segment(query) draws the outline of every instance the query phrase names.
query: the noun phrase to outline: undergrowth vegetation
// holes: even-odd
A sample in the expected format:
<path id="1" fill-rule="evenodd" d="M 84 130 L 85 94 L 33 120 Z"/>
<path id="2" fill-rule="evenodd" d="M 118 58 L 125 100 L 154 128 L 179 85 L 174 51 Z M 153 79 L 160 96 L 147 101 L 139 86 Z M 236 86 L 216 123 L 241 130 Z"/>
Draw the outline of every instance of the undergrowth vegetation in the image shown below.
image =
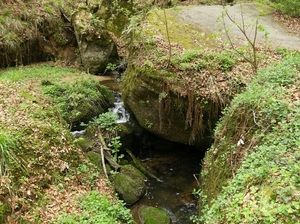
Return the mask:
<path id="1" fill-rule="evenodd" d="M 0 1 L 0 7 L 5 10 L 0 10 L 0 67 L 16 66 L 41 61 L 49 60 L 49 55 L 43 51 L 42 43 L 46 44 L 50 43 L 48 38 L 53 35 L 56 42 L 63 45 L 71 41 L 70 36 L 68 36 L 69 28 L 61 19 L 61 10 L 68 14 L 72 12 L 74 5 L 72 1 L 26 1 L 19 0 L 15 1 Z"/>
<path id="2" fill-rule="evenodd" d="M 111 217 L 107 220 L 129 221 L 131 217 L 127 209 L 123 208 L 123 204 L 115 199 L 112 189 L 104 179 L 103 171 L 88 161 L 70 131 L 70 126 L 64 118 L 67 112 L 73 113 L 69 110 L 64 111 L 69 105 L 68 97 L 75 93 L 80 96 L 75 103 L 80 103 L 80 99 L 88 101 L 92 97 L 96 98 L 103 97 L 99 83 L 87 77 L 87 74 L 76 72 L 72 69 L 40 65 L 33 67 L 21 67 L 0 72 L 0 163 L 0 223 L 45 223 L 59 219 L 59 215 L 72 213 L 77 215 L 79 210 L 83 212 L 82 217 L 86 214 L 95 213 L 101 204 L 101 209 L 95 217 L 94 223 L 98 223 L 102 216 Z M 48 86 L 60 86 L 52 89 L 53 98 L 45 95 L 42 90 Z M 80 204 L 79 200 L 87 195 L 86 201 Z M 68 106 L 61 106 L 64 102 Z M 75 84 L 81 88 L 75 88 Z M 105 94 L 109 90 L 104 89 Z M 88 193 L 95 190 L 95 193 Z M 68 96 L 63 93 L 67 92 Z"/>
<path id="3" fill-rule="evenodd" d="M 96 116 L 106 111 L 114 99 L 112 92 L 106 87 L 101 85 L 96 81 L 92 79 L 85 80 L 77 80 L 71 83 L 53 83 L 47 80 L 42 80 L 42 91 L 53 100 L 64 120 L 65 120 L 72 126 L 77 126 L 82 122 L 87 122 Z"/>
<path id="4" fill-rule="evenodd" d="M 117 200 L 114 201 L 106 196 L 100 195 L 98 192 L 92 191 L 78 199 L 82 202 L 80 202 L 80 207 L 82 211 L 81 213 L 77 213 L 69 215 L 64 213 L 60 218 L 50 223 L 70 224 L 70 223 L 74 224 L 91 223 L 103 223 L 116 224 L 123 223 L 129 224 L 134 223 L 131 216 L 129 209 L 125 208 L 124 202 Z"/>
<path id="5" fill-rule="evenodd" d="M 300 138 L 300 116 L 299 103 L 300 69 L 299 65 L 300 55 L 296 53 L 291 56 L 287 56 L 284 61 L 259 72 L 244 93 L 237 95 L 225 111 L 221 120 L 215 131 L 215 141 L 205 158 L 201 175 L 203 182 L 202 186 L 198 192 L 201 202 L 199 219 L 194 217 L 194 222 L 213 223 L 298 223 L 300 216 L 300 197 L 299 190 L 300 184 L 298 176 L 300 171 L 299 158 Z"/>

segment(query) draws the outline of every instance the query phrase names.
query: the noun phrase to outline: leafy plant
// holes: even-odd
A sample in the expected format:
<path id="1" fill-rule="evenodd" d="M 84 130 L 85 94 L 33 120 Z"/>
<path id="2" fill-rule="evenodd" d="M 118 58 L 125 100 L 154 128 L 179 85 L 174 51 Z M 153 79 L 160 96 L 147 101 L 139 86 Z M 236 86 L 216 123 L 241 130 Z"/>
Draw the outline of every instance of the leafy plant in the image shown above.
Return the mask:
<path id="1" fill-rule="evenodd" d="M 145 119 L 145 124 L 150 130 L 153 126 L 153 123 L 147 119 Z"/>
<path id="2" fill-rule="evenodd" d="M 98 127 L 104 130 L 104 131 L 111 132 L 115 132 L 120 130 L 119 126 L 118 126 L 116 121 L 118 120 L 118 115 L 110 110 L 110 111 L 101 114 L 96 118 L 94 118 L 91 122 L 90 120 L 89 125 L 91 125 L 95 127 Z"/>
<path id="3" fill-rule="evenodd" d="M 67 224 L 71 223 L 76 224 L 76 223 L 80 224 L 85 223 L 95 224 L 102 223 L 108 223 L 115 224 L 124 223 L 129 224 L 134 223 L 129 209 L 125 208 L 124 203 L 119 200 L 112 200 L 107 197 L 109 196 L 101 196 L 97 191 L 93 191 L 83 197 L 83 200 L 80 205 L 82 212 L 78 214 L 79 213 L 73 214 L 64 214 L 57 220 L 52 223 L 58 222 L 63 224 Z"/>
<path id="4" fill-rule="evenodd" d="M 114 161 L 119 162 L 120 159 L 124 157 L 124 154 L 122 154 L 118 156 L 118 152 L 120 151 L 120 146 L 121 148 L 122 144 L 120 140 L 120 136 L 117 136 L 113 137 L 108 145 L 111 149 L 111 151 L 113 155 Z"/>

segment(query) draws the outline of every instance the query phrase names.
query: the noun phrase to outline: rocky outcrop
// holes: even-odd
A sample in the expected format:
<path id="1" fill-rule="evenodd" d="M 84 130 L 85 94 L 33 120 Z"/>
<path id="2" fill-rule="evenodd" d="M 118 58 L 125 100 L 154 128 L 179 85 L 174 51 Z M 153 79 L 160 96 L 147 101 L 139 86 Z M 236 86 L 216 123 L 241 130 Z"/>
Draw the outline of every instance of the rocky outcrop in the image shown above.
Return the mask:
<path id="1" fill-rule="evenodd" d="M 0 26 L 0 67 L 10 67 L 14 66 L 27 65 L 32 63 L 57 60 L 64 61 L 67 65 L 74 64 L 77 58 L 76 51 L 77 45 L 72 25 L 63 11 L 72 11 L 72 6 L 68 5 L 68 1 L 65 2 L 65 7 L 64 9 L 56 3 L 43 1 L 44 2 L 28 2 L 24 1 L 16 3 L 8 2 L 0 2 L 0 7 L 6 9 L 8 13 L 2 16 L 3 22 Z M 65 16 L 63 20 L 63 15 Z"/>
<path id="2" fill-rule="evenodd" d="M 67 65 L 77 65 L 77 61 L 85 70 L 93 74 L 100 73 L 104 71 L 108 63 L 116 63 L 118 56 L 116 46 L 106 29 L 105 30 L 106 19 L 97 14 L 97 9 L 100 7 L 98 1 L 89 1 L 89 3 L 80 3 L 76 4 L 69 0 L 61 4 L 47 1 L 22 3 L 23 10 L 21 12 L 18 4 L 0 3 L 0 7 L 5 8 L 10 12 L 3 17 L 4 25 L 0 25 L 0 67 L 7 67 L 31 64 L 32 63 L 48 61 L 60 61 Z"/>
<path id="3" fill-rule="evenodd" d="M 192 39 L 180 25 L 180 21 L 176 20 L 175 12 L 167 10 L 167 18 L 169 22 L 169 33 L 176 33 L 176 37 L 168 36 L 178 43 L 168 42 L 168 38 L 164 31 L 167 27 L 159 25 L 159 18 L 163 18 L 163 11 L 158 11 L 150 13 L 146 21 L 140 27 L 141 31 L 131 43 L 131 50 L 133 53 L 130 58 L 130 62 L 126 71 L 123 86 L 123 92 L 122 96 L 125 104 L 134 115 L 139 123 L 143 128 L 160 137 L 175 142 L 199 146 L 207 143 L 212 136 L 212 131 L 218 118 L 222 109 L 229 101 L 231 93 L 235 91 L 230 82 L 230 76 L 224 77 L 225 72 L 231 70 L 234 62 L 229 56 L 216 52 L 201 52 L 201 46 L 197 54 L 194 49 L 196 45 L 191 44 Z M 189 26 L 190 32 L 198 27 Z M 182 39 L 174 39 L 179 35 Z"/>
<path id="4" fill-rule="evenodd" d="M 117 63 L 118 55 L 116 45 L 109 34 L 104 28 L 104 21 L 97 18 L 93 14 L 88 7 L 82 5 L 73 15 L 73 19 L 74 29 L 80 53 L 80 61 L 83 66 L 89 73 L 96 74 L 104 72 L 108 63 Z"/>

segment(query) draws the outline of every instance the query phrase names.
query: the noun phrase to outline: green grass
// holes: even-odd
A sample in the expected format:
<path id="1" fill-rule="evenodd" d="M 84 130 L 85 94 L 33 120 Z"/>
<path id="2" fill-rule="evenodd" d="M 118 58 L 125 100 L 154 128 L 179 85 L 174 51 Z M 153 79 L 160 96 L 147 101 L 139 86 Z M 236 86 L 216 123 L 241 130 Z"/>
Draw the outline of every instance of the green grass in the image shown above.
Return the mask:
<path id="1" fill-rule="evenodd" d="M 19 162 L 19 160 L 16 156 L 13 151 L 16 149 L 16 142 L 13 136 L 11 136 L 4 132 L 0 131 L 0 176 L 3 176 L 9 174 L 9 167 L 11 163 L 15 162 L 15 163 Z"/>
<path id="2" fill-rule="evenodd" d="M 75 69 L 67 68 L 55 66 L 43 65 L 34 65 L 36 66 L 32 66 L 20 67 L 10 68 L 1 72 L 0 73 L 0 80 L 12 81 L 14 82 L 23 81 L 26 79 L 26 83 L 29 79 L 35 81 L 46 78 L 52 80 L 60 80 L 64 77 L 70 77 L 70 81 L 71 80 L 77 77 L 87 76 Z"/>

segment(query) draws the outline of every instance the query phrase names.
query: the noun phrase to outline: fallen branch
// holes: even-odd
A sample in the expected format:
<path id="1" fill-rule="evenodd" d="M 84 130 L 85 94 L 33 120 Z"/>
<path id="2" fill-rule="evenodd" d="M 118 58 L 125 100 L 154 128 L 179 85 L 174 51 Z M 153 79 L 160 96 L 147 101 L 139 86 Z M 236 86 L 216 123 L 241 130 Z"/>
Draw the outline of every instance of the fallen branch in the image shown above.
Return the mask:
<path id="1" fill-rule="evenodd" d="M 101 157 L 103 170 L 107 179 L 108 179 L 108 175 L 106 169 L 104 157 L 103 149 L 102 144 L 100 147 Z"/>
<path id="2" fill-rule="evenodd" d="M 153 174 L 146 169 L 141 163 L 132 153 L 130 150 L 126 149 L 126 151 L 132 159 L 136 168 L 140 170 L 143 174 L 156 180 L 159 182 L 162 182 L 162 180 L 161 180 Z"/>
<path id="3" fill-rule="evenodd" d="M 109 152 L 111 151 L 106 151 L 108 150 L 104 151 L 104 156 L 105 158 L 114 169 L 116 171 L 118 171 L 120 167 L 120 165 L 116 162 L 115 161 L 111 153 Z"/>

